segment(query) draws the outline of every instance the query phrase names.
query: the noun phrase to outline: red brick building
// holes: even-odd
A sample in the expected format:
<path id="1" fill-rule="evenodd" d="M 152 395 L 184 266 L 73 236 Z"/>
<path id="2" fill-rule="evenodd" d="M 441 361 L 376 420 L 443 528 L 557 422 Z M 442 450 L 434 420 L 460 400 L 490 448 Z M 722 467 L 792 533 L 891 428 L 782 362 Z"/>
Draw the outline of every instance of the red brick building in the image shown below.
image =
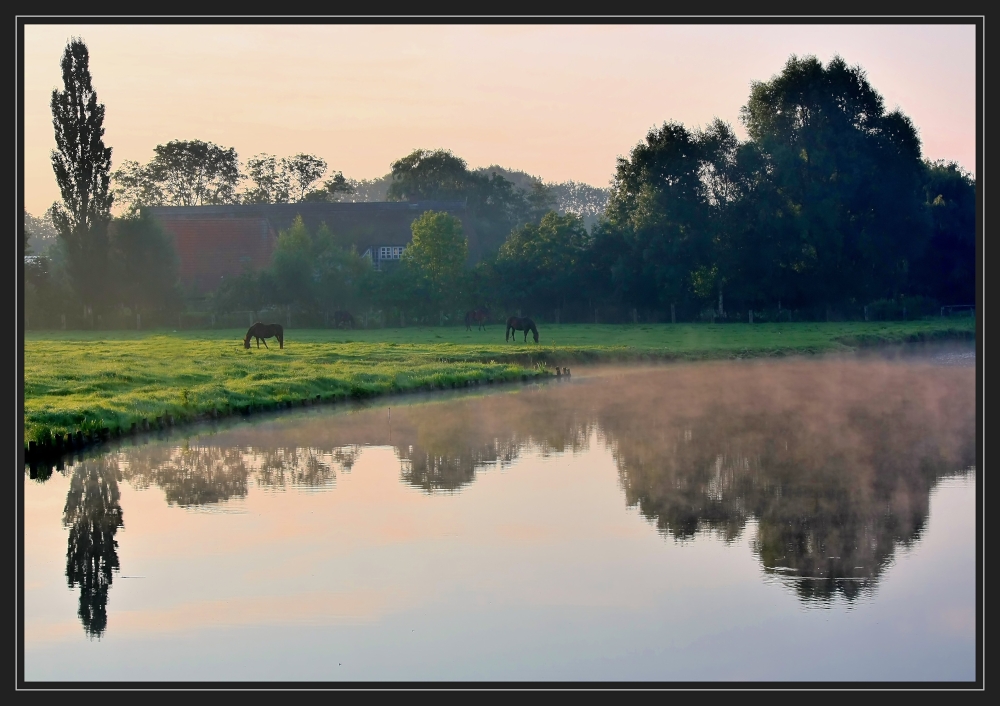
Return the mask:
<path id="1" fill-rule="evenodd" d="M 161 219 L 164 229 L 173 236 L 179 259 L 179 277 L 187 295 L 201 296 L 215 290 L 225 278 L 239 275 L 247 270 L 259 270 L 267 267 L 270 263 L 277 235 L 267 218 L 208 218 Z"/>
<path id="2" fill-rule="evenodd" d="M 470 257 L 478 253 L 478 240 L 472 220 L 468 216 L 464 202 L 378 202 L 374 203 L 312 203 L 233 205 L 190 207 L 155 207 L 147 209 L 173 237 L 180 262 L 180 281 L 189 296 L 202 296 L 216 289 L 226 277 L 237 276 L 246 270 L 260 270 L 269 266 L 279 232 L 289 227 L 296 216 L 301 216 L 310 232 L 315 232 L 322 223 L 343 241 L 352 243 L 359 254 L 367 254 L 378 269 L 382 259 L 397 259 L 412 237 L 410 226 L 415 219 L 428 210 L 449 212 L 460 219 L 469 242 Z"/>

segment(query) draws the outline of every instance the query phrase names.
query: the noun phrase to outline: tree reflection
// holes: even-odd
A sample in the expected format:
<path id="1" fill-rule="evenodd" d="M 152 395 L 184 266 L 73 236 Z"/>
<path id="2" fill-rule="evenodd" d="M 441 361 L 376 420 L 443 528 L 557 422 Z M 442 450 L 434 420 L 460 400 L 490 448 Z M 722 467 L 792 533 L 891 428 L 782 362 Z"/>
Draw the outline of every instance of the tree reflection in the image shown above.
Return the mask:
<path id="1" fill-rule="evenodd" d="M 908 546 L 919 538 L 928 518 L 930 489 L 940 477 L 975 464 L 975 388 L 968 373 L 936 370 L 926 376 L 892 365 L 877 369 L 814 363 L 809 367 L 784 365 L 780 380 L 763 369 L 718 368 L 690 381 L 680 396 L 685 402 L 672 411 L 648 389 L 626 396 L 628 409 L 618 399 L 601 407 L 600 424 L 612 445 L 627 503 L 636 507 L 663 533 L 682 541 L 709 530 L 732 542 L 751 518 L 757 522 L 752 545 L 766 572 L 792 583 L 801 599 L 825 601 L 838 594 L 850 600 L 874 588 L 879 575 L 890 564 L 898 545 Z M 834 375 L 838 384 L 816 384 L 816 375 Z"/>
<path id="2" fill-rule="evenodd" d="M 765 573 L 791 585 L 803 602 L 826 602 L 837 596 L 852 600 L 874 589 L 899 547 L 916 543 L 927 524 L 930 492 L 940 477 L 975 465 L 975 387 L 973 370 L 887 363 L 813 360 L 800 362 L 683 366 L 556 385 L 540 390 L 393 407 L 391 417 L 384 408 L 291 421 L 260 428 L 237 427 L 200 445 L 138 447 L 83 462 L 74 471 L 64 519 L 71 529 L 66 573 L 71 585 L 81 584 L 80 615 L 89 634 L 101 634 L 105 628 L 107 591 L 118 563 L 114 533 L 121 524 L 117 478 L 139 487 L 158 485 L 171 505 L 198 506 L 245 497 L 251 485 L 269 489 L 334 487 L 338 471 L 349 472 L 367 445 L 391 445 L 401 463 L 401 482 L 426 493 L 456 492 L 473 482 L 480 471 L 509 465 L 527 451 L 542 455 L 587 449 L 595 438 L 611 449 L 626 504 L 637 509 L 665 537 L 685 543 L 708 531 L 731 543 L 751 526 L 750 544 Z"/>
<path id="3" fill-rule="evenodd" d="M 118 484 L 116 458 L 105 456 L 76 466 L 71 478 L 62 520 L 69 528 L 66 575 L 70 588 L 81 587 L 78 613 L 87 635 L 100 637 L 106 629 L 108 592 L 113 580 L 113 572 L 120 570 L 115 533 L 124 526 Z"/>

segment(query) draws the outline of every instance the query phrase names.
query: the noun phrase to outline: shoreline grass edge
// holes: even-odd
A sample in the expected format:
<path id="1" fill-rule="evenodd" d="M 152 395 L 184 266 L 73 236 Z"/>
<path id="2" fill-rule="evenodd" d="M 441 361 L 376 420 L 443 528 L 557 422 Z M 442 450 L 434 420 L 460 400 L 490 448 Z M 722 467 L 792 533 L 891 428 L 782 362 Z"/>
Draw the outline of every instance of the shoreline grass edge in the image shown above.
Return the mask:
<path id="1" fill-rule="evenodd" d="M 483 350 L 441 350 L 439 346 L 426 354 L 420 344 L 399 348 L 393 343 L 384 344 L 366 366 L 344 366 L 330 375 L 312 360 L 306 369 L 282 369 L 269 378 L 268 371 L 239 369 L 240 374 L 257 384 L 234 386 L 231 379 L 198 386 L 190 383 L 194 375 L 182 375 L 166 384 L 154 378 L 132 384 L 113 368 L 113 354 L 86 379 L 94 389 L 84 405 L 59 405 L 66 397 L 58 379 L 40 382 L 37 375 L 25 374 L 23 446 L 26 461 L 66 453 L 114 439 L 222 417 L 410 393 L 542 379 L 555 376 L 555 367 L 609 363 L 680 362 L 814 355 L 924 343 L 975 340 L 974 323 L 958 324 L 914 322 L 918 327 L 904 325 L 866 330 L 830 331 L 831 335 L 779 344 L 772 338 L 742 344 L 738 336 L 686 348 L 589 342 L 578 345 L 524 347 L 508 352 L 501 345 Z M 102 339 L 114 338 L 114 332 L 103 332 Z"/>

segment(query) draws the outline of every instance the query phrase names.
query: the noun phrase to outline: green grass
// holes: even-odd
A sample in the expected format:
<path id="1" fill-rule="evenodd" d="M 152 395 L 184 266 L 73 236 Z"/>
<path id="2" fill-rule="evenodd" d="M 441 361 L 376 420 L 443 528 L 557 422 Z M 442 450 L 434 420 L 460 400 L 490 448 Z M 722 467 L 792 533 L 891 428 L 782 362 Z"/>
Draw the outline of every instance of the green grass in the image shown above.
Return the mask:
<path id="1" fill-rule="evenodd" d="M 128 429 L 132 423 L 169 414 L 179 421 L 197 419 L 213 409 L 223 412 L 246 407 L 269 408 L 320 396 L 327 400 L 368 397 L 395 392 L 446 388 L 548 375 L 553 365 L 640 360 L 679 360 L 807 354 L 849 350 L 860 346 L 975 337 L 972 319 L 874 323 L 832 323 L 645 325 L 551 325 L 540 327 L 540 343 L 504 342 L 502 325 L 491 325 L 488 331 L 465 331 L 463 327 L 424 327 L 349 331 L 288 329 L 284 351 L 269 341 L 270 349 L 242 349 L 243 330 L 126 332 L 26 332 L 24 354 L 24 440 L 44 441 L 51 435 L 99 428 Z"/>

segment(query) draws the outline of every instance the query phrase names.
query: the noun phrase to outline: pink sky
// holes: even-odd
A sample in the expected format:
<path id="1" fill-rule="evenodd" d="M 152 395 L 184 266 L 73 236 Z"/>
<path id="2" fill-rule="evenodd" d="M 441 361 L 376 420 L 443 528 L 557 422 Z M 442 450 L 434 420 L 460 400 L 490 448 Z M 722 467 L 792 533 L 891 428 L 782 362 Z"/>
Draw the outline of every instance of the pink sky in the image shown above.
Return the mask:
<path id="1" fill-rule="evenodd" d="M 813 54 L 825 62 L 838 52 L 850 64 L 861 64 L 890 109 L 898 107 L 919 127 L 926 158 L 954 160 L 975 173 L 975 28 L 970 25 L 128 25 L 26 25 L 24 53 L 25 208 L 38 216 L 59 196 L 48 155 L 54 144 L 49 101 L 53 88 L 62 88 L 59 61 L 68 38 L 80 35 L 90 48 L 92 74 L 99 101 L 106 105 L 105 143 L 113 148 L 113 169 L 124 160 L 149 161 L 154 146 L 175 139 L 200 139 L 236 149 L 242 160 L 262 151 L 282 156 L 303 152 L 316 154 L 350 178 L 373 178 L 387 173 L 391 162 L 417 148 L 449 148 L 473 167 L 494 163 L 535 174 L 548 181 L 574 180 L 605 187 L 613 176 L 616 156 L 626 155 L 651 127 L 672 119 L 696 128 L 717 117 L 736 125 L 753 80 L 766 80 L 780 71 L 790 54 Z"/>

